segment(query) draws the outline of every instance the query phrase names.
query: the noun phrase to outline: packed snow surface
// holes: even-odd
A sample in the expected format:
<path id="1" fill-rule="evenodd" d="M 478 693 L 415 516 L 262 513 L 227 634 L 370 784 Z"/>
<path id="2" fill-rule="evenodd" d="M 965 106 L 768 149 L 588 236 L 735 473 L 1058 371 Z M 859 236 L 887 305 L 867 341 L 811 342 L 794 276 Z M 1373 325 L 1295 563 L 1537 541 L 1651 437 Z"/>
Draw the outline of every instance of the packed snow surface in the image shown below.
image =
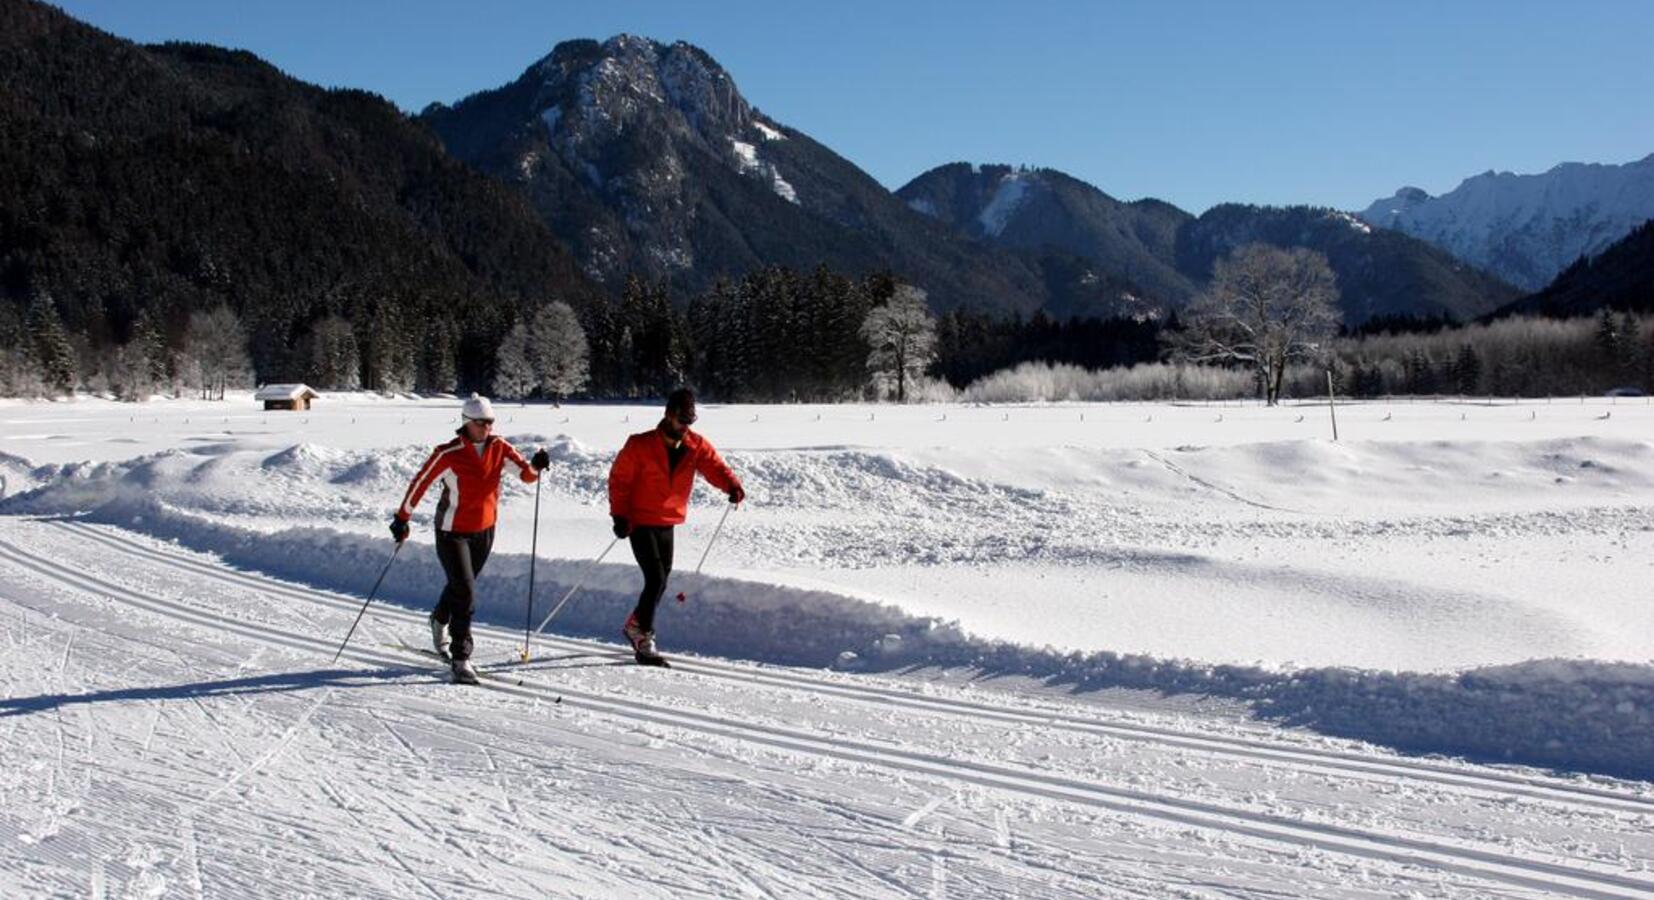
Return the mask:
<path id="1" fill-rule="evenodd" d="M 328 662 L 392 549 L 384 524 L 425 455 L 456 426 L 458 401 L 325 396 L 310 413 L 263 412 L 244 394 L 222 403 L 0 402 L 0 640 L 7 643 L 0 749 L 0 896 L 964 895 L 1636 896 L 1654 893 L 1654 788 L 1654 749 L 1654 408 L 1640 400 L 1369 403 L 1339 409 L 1339 442 L 1317 405 L 703 406 L 699 425 L 743 478 L 749 497 L 709 542 L 729 504 L 702 485 L 678 534 L 675 576 L 657 623 L 662 648 L 681 662 L 670 674 L 622 666 L 613 640 L 640 584 L 626 545 L 612 546 L 604 489 L 609 461 L 625 435 L 654 426 L 655 406 L 498 406 L 498 433 L 552 458 L 541 488 L 533 605 L 526 610 L 536 487 L 507 479 L 495 553 L 480 580 L 478 662 L 497 679 L 465 696 L 397 642 L 421 643 L 441 573 L 430 547 L 431 497 L 344 658 Z M 522 629 L 580 587 L 522 665 Z M 1510 763 L 1572 770 L 1561 778 Z"/>

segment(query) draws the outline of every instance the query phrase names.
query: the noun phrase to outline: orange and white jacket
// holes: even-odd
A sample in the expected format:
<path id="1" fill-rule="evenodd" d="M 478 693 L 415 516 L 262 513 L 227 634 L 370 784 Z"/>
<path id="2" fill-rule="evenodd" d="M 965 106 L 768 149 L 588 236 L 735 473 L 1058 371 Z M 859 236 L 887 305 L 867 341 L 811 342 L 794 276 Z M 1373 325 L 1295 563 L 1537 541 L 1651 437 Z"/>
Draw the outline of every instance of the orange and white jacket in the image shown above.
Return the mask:
<path id="1" fill-rule="evenodd" d="M 457 437 L 437 447 L 412 481 L 396 514 L 397 520 L 408 521 L 428 489 L 434 484 L 441 484 L 442 490 L 436 513 L 436 528 L 441 531 L 468 533 L 486 530 L 495 524 L 502 471 L 507 460 L 517 466 L 523 481 L 532 483 L 539 477 L 523 456 L 505 439 L 490 435 L 484 442 L 480 453 L 466 440 L 462 431 Z"/>

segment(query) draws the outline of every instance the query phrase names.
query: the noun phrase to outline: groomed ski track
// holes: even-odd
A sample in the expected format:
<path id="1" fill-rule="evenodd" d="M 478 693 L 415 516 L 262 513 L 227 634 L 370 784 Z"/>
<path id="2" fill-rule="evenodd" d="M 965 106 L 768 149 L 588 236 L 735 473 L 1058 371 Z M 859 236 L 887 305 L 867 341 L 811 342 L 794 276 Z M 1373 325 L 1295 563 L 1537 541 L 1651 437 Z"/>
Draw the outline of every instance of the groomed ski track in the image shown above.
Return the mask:
<path id="1" fill-rule="evenodd" d="M 1593 806 L 1620 812 L 1654 814 L 1654 799 L 1555 779 L 1545 780 L 1489 769 L 1472 770 L 1442 766 L 1407 758 L 1363 755 L 1269 741 L 1262 733 L 1251 739 L 1157 727 L 1127 721 L 1111 722 L 1058 712 L 1026 711 L 995 704 L 928 695 L 873 679 L 864 684 L 834 681 L 784 668 L 734 665 L 704 658 L 674 656 L 674 671 L 692 672 L 702 676 L 808 692 L 863 703 L 1030 725 L 1237 757 L 1261 763 L 1285 763 L 1299 768 L 1318 767 L 1350 775 L 1402 778 L 1484 790 L 1493 793 Z M 200 576 L 298 600 L 345 609 L 358 609 L 361 600 L 211 564 L 140 543 L 118 530 L 78 522 L 55 521 L 52 526 L 144 560 L 183 569 Z M 619 662 L 631 659 L 623 647 L 541 633 L 535 639 L 534 648 L 611 655 Z M 372 610 L 378 616 L 424 626 L 424 615 L 383 603 Z M 519 633 L 479 624 L 477 634 L 520 645 Z M 498 676 L 514 669 L 484 670 Z"/>
<path id="2" fill-rule="evenodd" d="M 677 707 L 646 704 L 552 681 L 533 665 L 488 666 L 489 656 L 520 644 L 521 633 L 482 627 L 478 633 L 485 691 L 536 701 L 561 700 L 561 710 L 722 738 L 805 758 L 828 759 L 937 781 L 940 785 L 1076 805 L 1107 813 L 1218 833 L 1278 850 L 1303 848 L 1464 879 L 1464 888 L 1583 897 L 1654 897 L 1654 876 L 1572 861 L 1566 862 L 1381 828 L 1367 829 L 1130 788 L 1029 765 L 986 761 L 945 747 L 911 748 L 873 739 Z M 1421 785 L 1496 802 L 1519 800 L 1570 813 L 1643 818 L 1654 816 L 1654 799 L 1631 792 L 1515 773 L 1293 744 L 1285 740 L 1185 730 L 1018 704 L 930 694 L 878 678 L 824 678 L 800 671 L 674 656 L 675 671 L 653 675 L 666 679 L 699 679 L 742 692 L 799 694 L 818 704 L 845 704 L 935 721 L 1061 732 L 1084 739 L 1125 742 L 1154 752 L 1205 757 L 1279 770 L 1348 779 L 1387 788 Z M 106 575 L 33 554 L 9 540 L 0 540 L 0 564 L 48 582 L 197 627 L 330 659 L 329 629 L 317 627 L 321 640 L 215 611 L 186 600 L 147 595 Z M 199 585 L 213 584 L 310 605 L 317 623 L 333 622 L 326 611 L 353 616 L 362 599 L 303 587 L 232 569 L 101 526 L 69 521 L 17 523 L 18 527 L 46 529 L 121 556 L 134 570 L 159 569 Z M 392 668 L 428 669 L 431 661 L 415 653 L 384 649 L 361 633 L 344 655 L 357 663 Z M 535 650 L 604 658 L 624 658 L 619 646 L 542 634 Z M 369 615 L 407 625 L 415 636 L 423 632 L 423 614 L 378 604 Z M 225 787 L 256 774 L 260 759 L 251 757 Z M 875 872 L 866 872 L 900 893 L 913 893 Z M 324 692 L 309 712 L 328 702 Z"/>

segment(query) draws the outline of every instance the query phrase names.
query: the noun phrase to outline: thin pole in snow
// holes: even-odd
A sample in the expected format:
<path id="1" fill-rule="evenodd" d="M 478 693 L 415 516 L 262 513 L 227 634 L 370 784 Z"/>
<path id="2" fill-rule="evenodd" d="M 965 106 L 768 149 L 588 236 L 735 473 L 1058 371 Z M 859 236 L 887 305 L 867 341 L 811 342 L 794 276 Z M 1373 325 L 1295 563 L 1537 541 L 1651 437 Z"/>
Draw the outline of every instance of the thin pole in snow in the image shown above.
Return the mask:
<path id="1" fill-rule="evenodd" d="M 1338 441 L 1338 435 L 1336 419 L 1336 411 L 1335 396 L 1332 371 L 1329 368 L 1326 372 L 1328 389 L 1329 405 L 1329 415 L 1331 420 L 1333 441 Z"/>
<path id="2" fill-rule="evenodd" d="M 706 559 L 718 537 L 730 512 L 737 508 L 737 504 L 732 503 L 727 505 L 699 561 L 694 574 L 699 575 Z"/>
<path id="3" fill-rule="evenodd" d="M 738 504 L 731 503 L 726 506 L 714 531 L 705 548 L 695 569 L 694 574 L 698 576 L 704 563 L 717 539 L 730 512 L 737 508 Z M 682 603 L 686 600 L 685 593 L 681 591 L 676 596 L 677 602 Z"/>
<path id="4" fill-rule="evenodd" d="M 402 546 L 405 541 L 398 541 L 392 554 L 381 571 L 361 609 L 335 655 L 333 661 L 337 662 L 342 653 L 360 622 L 366 610 L 371 603 Z"/>
<path id="5" fill-rule="evenodd" d="M 521 655 L 522 661 L 526 663 L 530 658 L 532 613 L 534 596 L 535 570 L 537 558 L 538 521 L 542 478 L 536 478 L 535 502 L 533 520 L 533 530 L 531 538 L 531 554 L 528 592 L 525 604 L 525 640 Z"/>
<path id="6" fill-rule="evenodd" d="M 597 564 L 601 562 L 622 538 L 616 537 L 610 543 L 594 560 L 590 562 L 582 572 L 580 579 L 570 588 L 535 630 L 536 634 L 542 632 L 549 623 L 560 611 L 569 600 L 585 583 L 586 578 Z"/>

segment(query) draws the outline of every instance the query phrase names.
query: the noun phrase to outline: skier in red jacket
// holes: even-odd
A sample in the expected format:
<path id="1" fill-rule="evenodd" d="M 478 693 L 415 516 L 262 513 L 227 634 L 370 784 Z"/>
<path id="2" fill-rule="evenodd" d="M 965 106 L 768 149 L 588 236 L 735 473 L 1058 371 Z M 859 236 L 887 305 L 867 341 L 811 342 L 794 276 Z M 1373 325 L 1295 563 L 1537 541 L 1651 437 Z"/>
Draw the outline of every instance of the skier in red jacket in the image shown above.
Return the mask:
<path id="1" fill-rule="evenodd" d="M 462 409 L 463 424 L 454 438 L 436 448 L 410 484 L 389 528 L 398 544 L 408 538 L 411 514 L 431 485 L 440 484 L 442 489 L 436 512 L 435 547 L 448 581 L 430 618 L 433 644 L 437 653 L 451 660 L 453 678 L 456 683 L 475 684 L 478 678 L 469 660 L 473 649 L 471 622 L 475 607 L 475 580 L 487 560 L 493 540 L 501 478 L 506 461 L 518 467 L 521 479 L 532 484 L 549 465 L 549 456 L 543 448 L 529 462 L 508 441 L 490 434 L 495 419 L 489 400 L 473 394 Z"/>
<path id="2" fill-rule="evenodd" d="M 674 526 L 685 521 L 689 497 L 697 472 L 736 505 L 746 497 L 740 481 L 707 439 L 689 429 L 697 419 L 694 393 L 685 387 L 670 394 L 663 418 L 655 429 L 630 436 L 613 462 L 609 478 L 610 509 L 615 537 L 628 537 L 645 581 L 637 606 L 623 626 L 623 634 L 633 647 L 638 663 L 663 664 L 655 645 L 654 616 L 672 568 Z"/>

